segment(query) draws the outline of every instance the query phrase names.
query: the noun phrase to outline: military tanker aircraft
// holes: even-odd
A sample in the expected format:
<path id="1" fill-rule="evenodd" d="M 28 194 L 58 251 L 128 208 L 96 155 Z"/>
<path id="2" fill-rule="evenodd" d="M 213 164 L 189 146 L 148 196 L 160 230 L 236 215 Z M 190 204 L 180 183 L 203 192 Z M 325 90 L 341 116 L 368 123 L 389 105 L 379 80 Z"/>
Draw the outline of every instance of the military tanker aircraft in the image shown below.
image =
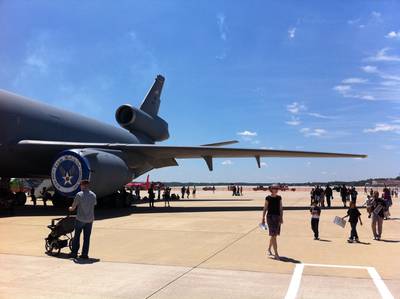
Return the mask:
<path id="1" fill-rule="evenodd" d="M 160 98 L 165 79 L 159 74 L 139 108 L 126 104 L 116 109 L 115 116 L 120 128 L 74 113 L 53 107 L 0 89 L 0 200 L 13 198 L 16 203 L 25 204 L 26 197 L 23 192 L 12 193 L 9 186 L 10 178 L 50 178 L 55 191 L 52 199 L 55 206 L 65 206 L 79 190 L 79 184 L 82 179 L 89 179 L 93 190 L 101 201 L 106 198 L 115 202 L 120 206 L 129 206 L 130 202 L 125 196 L 126 192 L 117 192 L 126 184 L 135 178 L 153 169 L 178 165 L 176 159 L 203 158 L 211 172 L 213 168 L 213 158 L 223 158 L 254 157 L 259 167 L 261 157 L 278 157 L 365 158 L 367 155 L 351 154 L 260 149 L 231 148 L 223 147 L 235 141 L 215 143 L 197 146 L 176 146 L 155 144 L 169 138 L 168 123 L 159 116 Z"/>

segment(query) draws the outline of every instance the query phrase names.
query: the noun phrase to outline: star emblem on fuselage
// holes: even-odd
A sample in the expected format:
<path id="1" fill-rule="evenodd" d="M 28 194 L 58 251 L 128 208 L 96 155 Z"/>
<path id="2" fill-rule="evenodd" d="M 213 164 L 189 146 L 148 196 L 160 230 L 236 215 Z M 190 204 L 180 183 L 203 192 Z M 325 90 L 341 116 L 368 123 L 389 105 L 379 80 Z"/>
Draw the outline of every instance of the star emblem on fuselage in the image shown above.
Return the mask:
<path id="1" fill-rule="evenodd" d="M 64 176 L 61 177 L 64 179 L 64 185 L 68 185 L 66 184 L 72 185 L 72 181 L 71 183 L 73 177 L 74 176 L 70 175 L 68 171 L 66 171 Z"/>

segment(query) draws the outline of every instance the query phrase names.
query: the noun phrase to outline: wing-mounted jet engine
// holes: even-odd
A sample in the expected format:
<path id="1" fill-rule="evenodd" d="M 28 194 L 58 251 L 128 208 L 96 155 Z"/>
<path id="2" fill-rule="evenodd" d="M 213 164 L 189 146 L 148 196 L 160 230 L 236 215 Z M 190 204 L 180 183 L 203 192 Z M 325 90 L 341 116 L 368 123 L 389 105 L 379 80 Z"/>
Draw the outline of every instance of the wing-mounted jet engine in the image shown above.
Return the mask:
<path id="1" fill-rule="evenodd" d="M 51 180 L 55 189 L 59 195 L 63 196 L 62 201 L 66 198 L 72 198 L 80 189 L 80 181 L 86 179 L 91 181 L 91 188 L 99 198 L 109 195 L 131 181 L 132 177 L 132 173 L 125 161 L 121 158 L 122 154 L 121 151 L 94 149 L 72 149 L 61 152 L 55 160 L 51 168 Z"/>

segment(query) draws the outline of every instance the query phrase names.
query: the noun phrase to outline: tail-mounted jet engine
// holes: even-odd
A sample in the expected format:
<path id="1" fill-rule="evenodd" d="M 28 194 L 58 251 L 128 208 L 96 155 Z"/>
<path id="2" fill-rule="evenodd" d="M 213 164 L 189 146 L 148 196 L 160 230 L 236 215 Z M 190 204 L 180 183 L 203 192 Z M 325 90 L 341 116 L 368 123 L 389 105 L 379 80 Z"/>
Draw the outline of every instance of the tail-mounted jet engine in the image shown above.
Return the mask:
<path id="1" fill-rule="evenodd" d="M 95 192 L 98 198 L 109 195 L 114 193 L 126 184 L 132 180 L 132 174 L 124 160 L 117 155 L 119 151 L 112 152 L 93 149 L 73 149 L 63 151 L 58 155 L 53 164 L 51 170 L 51 180 L 56 191 L 63 196 L 71 198 L 80 190 L 80 180 L 87 179 L 91 181 L 90 189 Z"/>
<path id="2" fill-rule="evenodd" d="M 158 142 L 163 141 L 169 138 L 168 123 L 161 118 L 157 116 L 152 116 L 141 110 L 131 106 L 131 105 L 126 104 L 121 106 L 117 109 L 115 114 L 116 120 L 119 124 L 122 127 L 133 133 L 138 132 L 145 134 L 153 140 Z"/>

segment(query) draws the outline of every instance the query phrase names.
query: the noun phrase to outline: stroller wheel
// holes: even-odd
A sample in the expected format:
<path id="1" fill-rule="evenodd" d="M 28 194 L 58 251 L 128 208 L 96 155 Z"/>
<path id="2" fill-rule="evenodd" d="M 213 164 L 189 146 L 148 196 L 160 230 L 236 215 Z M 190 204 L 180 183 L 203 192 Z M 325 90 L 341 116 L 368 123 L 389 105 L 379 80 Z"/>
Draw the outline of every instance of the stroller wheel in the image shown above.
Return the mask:
<path id="1" fill-rule="evenodd" d="M 53 247 L 52 247 L 50 242 L 46 239 L 45 242 L 45 249 L 47 253 L 52 253 L 53 249 Z"/>
<path id="2" fill-rule="evenodd" d="M 69 241 L 68 245 L 71 252 L 72 252 L 73 242 L 74 238 L 71 238 Z"/>

